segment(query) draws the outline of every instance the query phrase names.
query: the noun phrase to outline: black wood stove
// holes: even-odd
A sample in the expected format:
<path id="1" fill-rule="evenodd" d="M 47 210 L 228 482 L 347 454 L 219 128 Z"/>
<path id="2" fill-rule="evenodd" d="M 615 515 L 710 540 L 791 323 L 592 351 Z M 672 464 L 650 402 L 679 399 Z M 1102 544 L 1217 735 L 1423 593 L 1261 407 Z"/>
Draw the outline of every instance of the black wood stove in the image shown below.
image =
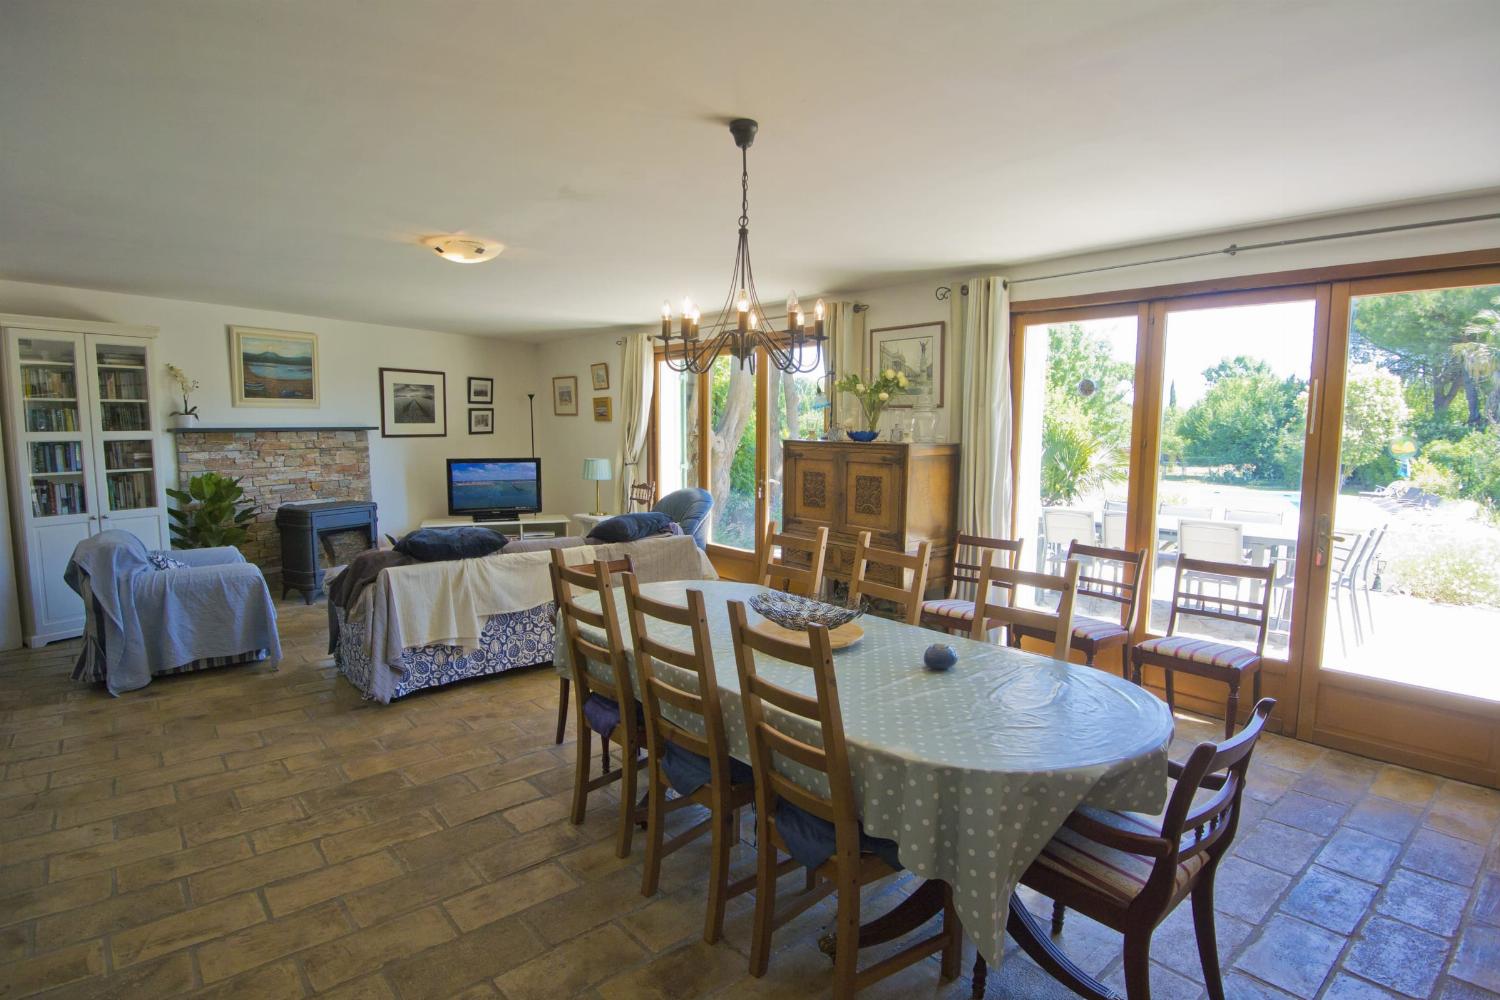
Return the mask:
<path id="1" fill-rule="evenodd" d="M 324 570 L 317 550 L 321 544 L 331 563 L 336 559 L 332 536 L 344 532 L 359 533 L 365 541 L 364 548 L 373 548 L 377 543 L 377 505 L 372 501 L 329 500 L 303 504 L 287 504 L 278 508 L 275 519 L 280 534 L 282 566 L 282 598 L 290 589 L 300 590 L 307 605 L 323 590 Z"/>

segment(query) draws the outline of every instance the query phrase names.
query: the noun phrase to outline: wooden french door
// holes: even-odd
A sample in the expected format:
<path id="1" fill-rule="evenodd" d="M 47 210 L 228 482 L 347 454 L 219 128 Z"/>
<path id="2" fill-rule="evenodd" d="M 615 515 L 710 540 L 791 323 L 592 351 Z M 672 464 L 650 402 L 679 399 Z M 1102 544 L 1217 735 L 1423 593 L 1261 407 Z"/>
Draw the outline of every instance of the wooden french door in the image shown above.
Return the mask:
<path id="1" fill-rule="evenodd" d="M 1316 413 L 1317 470 L 1305 524 L 1320 555 L 1309 565 L 1295 732 L 1303 739 L 1500 788 L 1500 656 L 1494 649 L 1500 622 L 1500 525 L 1494 521 L 1500 487 L 1500 267 L 1332 283 L 1324 361 L 1324 398 Z M 1372 467 L 1378 470 L 1371 485 L 1358 482 Z"/>

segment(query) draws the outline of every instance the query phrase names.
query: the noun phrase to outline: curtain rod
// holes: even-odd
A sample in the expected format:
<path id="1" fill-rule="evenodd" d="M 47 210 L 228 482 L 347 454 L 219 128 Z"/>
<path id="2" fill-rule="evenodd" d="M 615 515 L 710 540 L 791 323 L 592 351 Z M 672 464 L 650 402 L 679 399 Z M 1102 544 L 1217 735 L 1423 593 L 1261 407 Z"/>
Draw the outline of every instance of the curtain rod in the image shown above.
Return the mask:
<path id="1" fill-rule="evenodd" d="M 1136 267 L 1222 255 L 1233 256 L 1243 252 L 1439 227 L 1480 222 L 1500 220 L 1500 212 L 1394 225 L 1242 245 L 1232 244 L 1222 248 L 1101 266 L 1051 274 L 1008 280 L 1005 285 L 1058 279 Z M 941 301 L 947 299 L 950 292 L 949 286 L 940 286 L 934 294 Z M 965 295 L 969 291 L 966 284 L 960 287 Z"/>

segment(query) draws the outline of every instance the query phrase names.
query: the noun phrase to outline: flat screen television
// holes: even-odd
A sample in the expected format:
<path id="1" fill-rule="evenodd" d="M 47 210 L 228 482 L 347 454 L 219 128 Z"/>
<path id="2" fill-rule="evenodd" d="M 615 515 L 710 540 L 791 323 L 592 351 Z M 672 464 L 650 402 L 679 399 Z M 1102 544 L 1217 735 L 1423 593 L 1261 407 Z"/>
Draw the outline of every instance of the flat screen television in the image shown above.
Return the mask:
<path id="1" fill-rule="evenodd" d="M 450 516 L 470 516 L 476 521 L 511 519 L 520 514 L 541 512 L 541 481 L 540 458 L 528 458 L 448 458 L 447 463 L 448 510 Z"/>

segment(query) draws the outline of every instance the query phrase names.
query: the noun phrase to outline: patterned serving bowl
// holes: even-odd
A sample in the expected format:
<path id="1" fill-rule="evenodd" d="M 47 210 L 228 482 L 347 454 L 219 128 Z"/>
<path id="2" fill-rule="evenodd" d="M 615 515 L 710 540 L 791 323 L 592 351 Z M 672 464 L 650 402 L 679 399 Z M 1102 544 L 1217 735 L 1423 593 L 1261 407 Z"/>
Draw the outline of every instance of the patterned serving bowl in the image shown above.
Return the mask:
<path id="1" fill-rule="evenodd" d="M 749 597 L 749 606 L 766 619 L 786 629 L 805 632 L 811 624 L 822 625 L 831 630 L 855 620 L 863 614 L 863 610 L 840 607 L 791 594 L 774 591 L 764 591 Z"/>

